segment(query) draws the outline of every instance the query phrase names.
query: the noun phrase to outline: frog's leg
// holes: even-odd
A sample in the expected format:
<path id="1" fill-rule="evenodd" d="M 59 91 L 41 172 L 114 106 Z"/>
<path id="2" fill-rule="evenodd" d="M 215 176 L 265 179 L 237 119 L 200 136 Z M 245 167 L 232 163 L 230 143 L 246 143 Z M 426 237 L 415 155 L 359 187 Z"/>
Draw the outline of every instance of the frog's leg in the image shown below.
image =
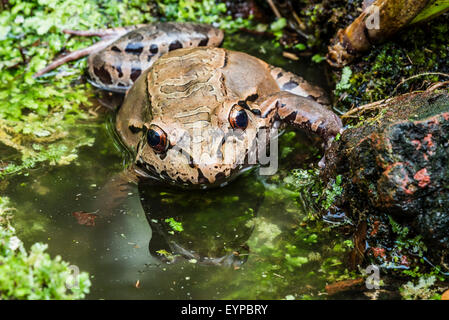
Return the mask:
<path id="1" fill-rule="evenodd" d="M 309 83 L 301 77 L 278 67 L 270 66 L 271 75 L 275 80 L 282 91 L 286 91 L 296 95 L 313 98 L 316 101 L 321 104 L 327 105 L 330 103 L 329 99 L 323 89 L 317 86 L 315 86 Z"/>
<path id="2" fill-rule="evenodd" d="M 104 49 L 89 56 L 88 66 L 89 82 L 96 87 L 105 90 L 121 93 L 125 93 L 137 80 L 145 70 L 149 68 L 164 54 L 173 50 L 202 46 L 218 46 L 221 42 L 223 38 L 223 31 L 206 25 L 187 23 L 160 22 L 136 29 L 128 33 Z"/>
<path id="3" fill-rule="evenodd" d="M 139 179 L 133 168 L 129 167 L 123 171 L 110 177 L 95 195 L 95 200 L 92 205 L 91 211 L 99 212 L 97 213 L 103 217 L 107 217 L 113 215 L 114 211 L 122 206 L 128 197 L 130 192 L 135 192 Z"/>
<path id="4" fill-rule="evenodd" d="M 266 97 L 262 97 L 258 102 L 261 118 L 266 118 L 281 122 L 316 134 L 324 140 L 325 144 L 325 148 L 329 147 L 336 135 L 342 132 L 342 123 L 339 117 L 325 106 L 312 99 L 300 96 L 286 91 L 282 91 Z"/>
<path id="5" fill-rule="evenodd" d="M 88 37 L 93 36 L 97 36 L 101 38 L 101 40 L 86 48 L 81 49 L 67 54 L 57 58 L 50 64 L 44 68 L 34 74 L 33 77 L 36 78 L 68 62 L 76 60 L 93 53 L 100 51 L 125 34 L 133 30 L 143 26 L 144 25 L 135 25 L 137 26 L 122 27 L 106 29 L 94 30 L 63 30 L 64 33 L 79 36 Z"/>

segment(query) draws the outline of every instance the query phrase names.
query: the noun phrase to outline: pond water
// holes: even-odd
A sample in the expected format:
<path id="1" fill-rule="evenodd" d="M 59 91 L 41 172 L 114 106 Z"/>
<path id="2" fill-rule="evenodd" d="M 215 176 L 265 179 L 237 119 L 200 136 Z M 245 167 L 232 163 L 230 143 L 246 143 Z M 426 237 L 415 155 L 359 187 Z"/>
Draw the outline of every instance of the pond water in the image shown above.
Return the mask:
<path id="1" fill-rule="evenodd" d="M 289 295 L 299 298 L 324 298 L 321 294 L 326 283 L 321 267 L 325 258 L 338 242 L 337 236 L 328 238 L 325 246 L 316 241 L 304 241 L 301 248 L 289 248 L 291 240 L 296 238 L 303 219 L 311 209 L 297 204 L 308 202 L 295 200 L 310 197 L 281 189 L 279 179 L 258 176 L 257 170 L 245 174 L 225 188 L 206 191 L 186 191 L 151 185 L 129 186 L 126 198 L 112 206 L 113 193 L 103 187 L 122 172 L 128 161 L 126 153 L 113 138 L 113 115 L 110 111 L 95 122 L 74 128 L 72 134 L 95 137 L 95 143 L 90 147 L 83 147 L 76 162 L 66 166 L 43 166 L 23 175 L 13 177 L 5 193 L 17 209 L 14 224 L 20 237 L 28 247 L 35 242 L 48 243 L 51 256 L 58 255 L 92 275 L 92 287 L 89 299 L 188 299 L 257 298 L 282 299 Z M 318 84 L 325 85 L 324 71 L 305 58 L 295 62 L 284 58 L 281 51 L 273 47 L 271 41 L 246 35 L 234 35 L 226 38 L 225 47 L 250 53 L 270 63 L 300 74 Z M 317 159 L 317 150 L 306 137 L 297 134 L 294 143 L 282 140 L 281 148 L 293 148 L 289 155 L 282 159 L 280 172 L 296 167 L 306 167 Z M 295 257 L 286 257 L 285 247 L 300 251 L 310 262 L 301 267 Z M 171 218 L 182 223 L 183 231 L 173 231 L 165 220 Z M 79 218 L 84 212 L 98 215 L 88 217 L 91 225 L 80 224 Z M 310 263 L 315 256 L 316 263 Z M 283 263 L 287 258 L 291 263 Z"/>

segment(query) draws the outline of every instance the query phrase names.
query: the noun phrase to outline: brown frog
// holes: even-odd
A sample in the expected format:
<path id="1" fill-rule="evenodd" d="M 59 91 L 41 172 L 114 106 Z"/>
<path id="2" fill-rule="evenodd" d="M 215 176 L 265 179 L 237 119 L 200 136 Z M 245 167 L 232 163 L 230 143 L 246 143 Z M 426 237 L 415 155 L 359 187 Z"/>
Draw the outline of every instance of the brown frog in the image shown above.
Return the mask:
<path id="1" fill-rule="evenodd" d="M 89 54 L 89 70 L 90 80 L 95 86 L 112 91 L 124 91 L 131 85 L 116 118 L 116 129 L 126 147 L 135 155 L 134 171 L 140 177 L 153 178 L 182 186 L 205 188 L 215 186 L 222 186 L 253 165 L 257 155 L 264 154 L 279 128 L 289 125 L 320 135 L 326 147 L 343 128 L 340 119 L 325 106 L 329 102 L 321 89 L 308 83 L 302 78 L 247 54 L 214 47 L 221 43 L 224 35 L 221 31 L 209 26 L 186 23 L 159 23 L 153 25 L 114 29 L 97 32 L 68 32 L 80 35 L 99 35 L 104 38 L 92 47 L 80 52 L 75 52 L 56 61 L 38 74 L 48 71 L 65 62 Z M 266 136 L 260 133 L 268 130 Z"/>

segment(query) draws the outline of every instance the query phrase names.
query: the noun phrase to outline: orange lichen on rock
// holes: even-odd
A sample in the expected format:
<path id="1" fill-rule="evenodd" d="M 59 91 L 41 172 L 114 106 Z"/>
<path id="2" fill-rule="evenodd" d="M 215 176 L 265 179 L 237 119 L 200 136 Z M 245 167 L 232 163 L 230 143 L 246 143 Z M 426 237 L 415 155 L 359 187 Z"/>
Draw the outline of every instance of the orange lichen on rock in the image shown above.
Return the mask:
<path id="1" fill-rule="evenodd" d="M 418 180 L 418 185 L 421 189 L 422 188 L 426 186 L 430 183 L 430 177 L 428 173 L 426 168 L 424 168 L 420 170 L 414 175 L 414 178 L 417 182 Z"/>

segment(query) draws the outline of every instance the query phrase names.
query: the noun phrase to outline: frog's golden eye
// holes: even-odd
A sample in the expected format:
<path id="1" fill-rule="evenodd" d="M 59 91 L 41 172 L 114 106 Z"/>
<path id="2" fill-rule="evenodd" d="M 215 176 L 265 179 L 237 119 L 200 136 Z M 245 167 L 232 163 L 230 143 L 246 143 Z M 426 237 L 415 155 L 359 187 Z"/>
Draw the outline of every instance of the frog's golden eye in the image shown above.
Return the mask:
<path id="1" fill-rule="evenodd" d="M 147 143 L 158 153 L 162 153 L 166 151 L 168 146 L 166 133 L 159 127 L 155 125 L 152 125 L 149 129 L 147 133 Z"/>
<path id="2" fill-rule="evenodd" d="M 236 104 L 232 108 L 229 115 L 229 121 L 233 129 L 238 129 L 245 130 L 248 125 L 248 120 L 249 122 L 248 116 L 245 110 L 240 106 Z"/>

